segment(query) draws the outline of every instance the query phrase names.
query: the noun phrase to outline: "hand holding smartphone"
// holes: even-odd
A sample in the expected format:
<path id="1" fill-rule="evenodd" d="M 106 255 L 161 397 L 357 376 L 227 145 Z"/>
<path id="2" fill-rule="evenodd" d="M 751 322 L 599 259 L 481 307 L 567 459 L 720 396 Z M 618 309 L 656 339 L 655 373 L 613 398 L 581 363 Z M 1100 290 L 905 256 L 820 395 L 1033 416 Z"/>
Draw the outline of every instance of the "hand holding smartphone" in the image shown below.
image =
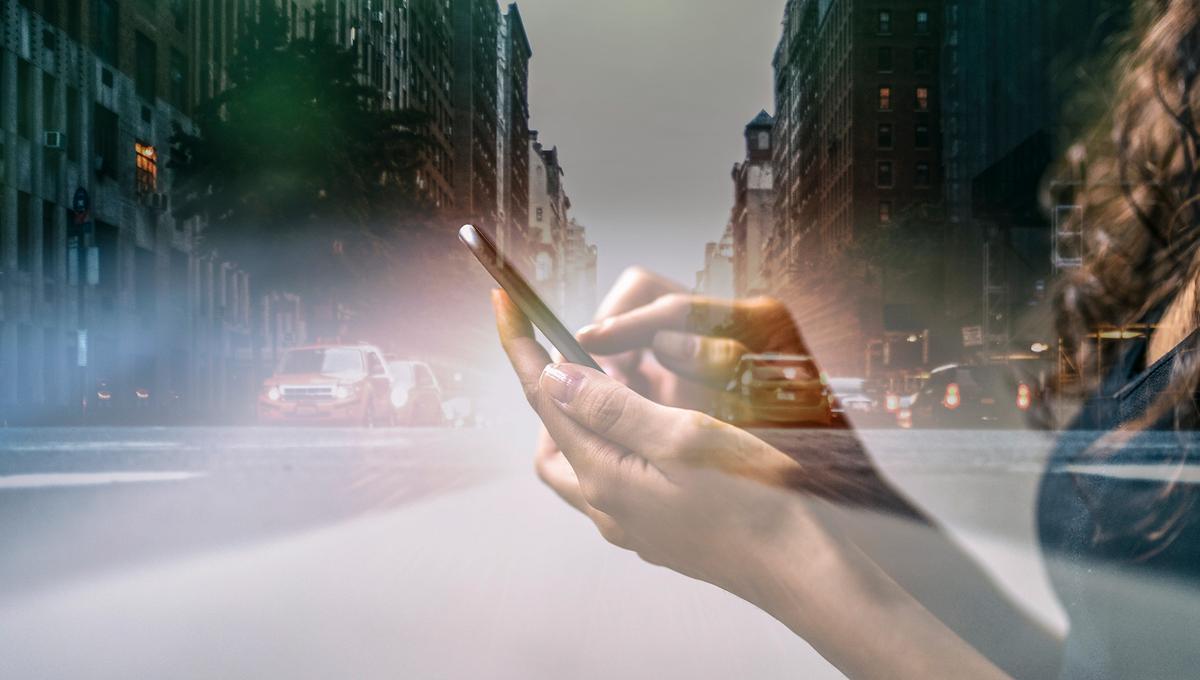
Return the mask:
<path id="1" fill-rule="evenodd" d="M 603 372 L 603 370 L 591 355 L 584 349 L 512 264 L 499 250 L 488 236 L 472 225 L 464 225 L 459 232 L 459 237 L 517 306 L 546 337 L 568 362 Z"/>

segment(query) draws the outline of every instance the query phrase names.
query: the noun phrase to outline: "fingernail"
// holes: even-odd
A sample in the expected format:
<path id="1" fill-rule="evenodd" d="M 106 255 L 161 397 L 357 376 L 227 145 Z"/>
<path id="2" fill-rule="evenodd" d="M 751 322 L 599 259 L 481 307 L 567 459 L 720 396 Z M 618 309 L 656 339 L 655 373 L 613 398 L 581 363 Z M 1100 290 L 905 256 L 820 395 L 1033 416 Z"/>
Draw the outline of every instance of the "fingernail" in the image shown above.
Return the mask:
<path id="1" fill-rule="evenodd" d="M 571 403 L 578 392 L 584 377 L 572 367 L 560 364 L 548 366 L 544 371 L 546 380 L 542 382 L 549 395 L 558 402 L 565 405 Z"/>
<path id="2" fill-rule="evenodd" d="M 580 329 L 576 332 L 576 336 L 584 336 L 591 333 L 595 332 L 598 328 L 596 324 L 590 324 Z"/>

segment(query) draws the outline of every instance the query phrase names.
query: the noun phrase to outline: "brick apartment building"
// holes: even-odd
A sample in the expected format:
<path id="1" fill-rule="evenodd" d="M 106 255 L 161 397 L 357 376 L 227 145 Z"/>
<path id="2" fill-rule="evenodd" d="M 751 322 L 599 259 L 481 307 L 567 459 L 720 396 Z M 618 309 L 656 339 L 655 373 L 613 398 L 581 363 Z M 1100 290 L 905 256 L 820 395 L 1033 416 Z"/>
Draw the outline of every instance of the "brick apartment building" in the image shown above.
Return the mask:
<path id="1" fill-rule="evenodd" d="M 860 374 L 866 369 L 866 347 L 885 332 L 883 309 L 899 291 L 886 291 L 874 284 L 862 264 L 847 256 L 858 243 L 901 218 L 920 214 L 922 207 L 940 203 L 942 197 L 941 142 L 938 78 L 942 9 L 940 0 L 901 0 L 853 3 L 848 0 L 790 0 L 786 7 L 781 40 L 775 56 L 776 109 L 774 139 L 776 194 L 776 225 L 766 245 L 767 273 L 775 293 L 790 302 L 810 341 L 830 371 Z"/>

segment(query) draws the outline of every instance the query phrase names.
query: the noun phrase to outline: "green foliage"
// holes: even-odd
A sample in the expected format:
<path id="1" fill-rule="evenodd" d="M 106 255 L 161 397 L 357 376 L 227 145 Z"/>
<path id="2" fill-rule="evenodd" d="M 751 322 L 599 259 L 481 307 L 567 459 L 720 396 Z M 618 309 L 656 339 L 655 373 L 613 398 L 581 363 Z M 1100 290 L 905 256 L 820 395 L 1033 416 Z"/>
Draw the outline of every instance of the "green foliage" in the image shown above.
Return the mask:
<path id="1" fill-rule="evenodd" d="M 417 111 L 385 111 L 379 105 L 379 93 L 359 82 L 358 55 L 335 44 L 326 21 L 320 21 L 313 37 L 288 41 L 286 23 L 272 3 L 264 3 L 261 17 L 242 32 L 228 70 L 228 88 L 198 108 L 196 135 L 178 128 L 172 143 L 171 166 L 175 173 L 174 202 L 177 218 L 203 217 L 205 244 L 250 271 L 260 291 L 281 288 L 307 295 L 355 286 L 388 264 L 377 244 L 383 240 L 393 247 L 411 231 L 423 228 L 430 212 L 416 198 L 415 180 L 420 152 L 427 142 L 421 131 L 428 118 Z M 350 263 L 343 253 L 362 254 Z"/>

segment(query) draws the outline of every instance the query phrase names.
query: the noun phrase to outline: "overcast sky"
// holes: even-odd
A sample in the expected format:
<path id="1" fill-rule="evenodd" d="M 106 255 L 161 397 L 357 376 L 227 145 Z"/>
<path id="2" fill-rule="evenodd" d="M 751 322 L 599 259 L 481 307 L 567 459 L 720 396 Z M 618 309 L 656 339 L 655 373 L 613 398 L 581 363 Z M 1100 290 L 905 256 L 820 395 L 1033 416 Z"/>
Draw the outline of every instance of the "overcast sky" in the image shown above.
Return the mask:
<path id="1" fill-rule="evenodd" d="M 780 31 L 784 0 L 608 0 L 521 0 L 519 4 L 534 51 L 531 73 L 531 127 L 540 131 L 543 143 L 559 146 L 575 217 L 588 227 L 589 238 L 600 247 L 600 287 L 604 291 L 626 265 L 641 264 L 693 285 L 695 273 L 702 265 L 704 243 L 720 237 L 732 206 L 731 166 L 743 156 L 742 128 L 762 109 L 773 110 L 771 59 Z"/>

